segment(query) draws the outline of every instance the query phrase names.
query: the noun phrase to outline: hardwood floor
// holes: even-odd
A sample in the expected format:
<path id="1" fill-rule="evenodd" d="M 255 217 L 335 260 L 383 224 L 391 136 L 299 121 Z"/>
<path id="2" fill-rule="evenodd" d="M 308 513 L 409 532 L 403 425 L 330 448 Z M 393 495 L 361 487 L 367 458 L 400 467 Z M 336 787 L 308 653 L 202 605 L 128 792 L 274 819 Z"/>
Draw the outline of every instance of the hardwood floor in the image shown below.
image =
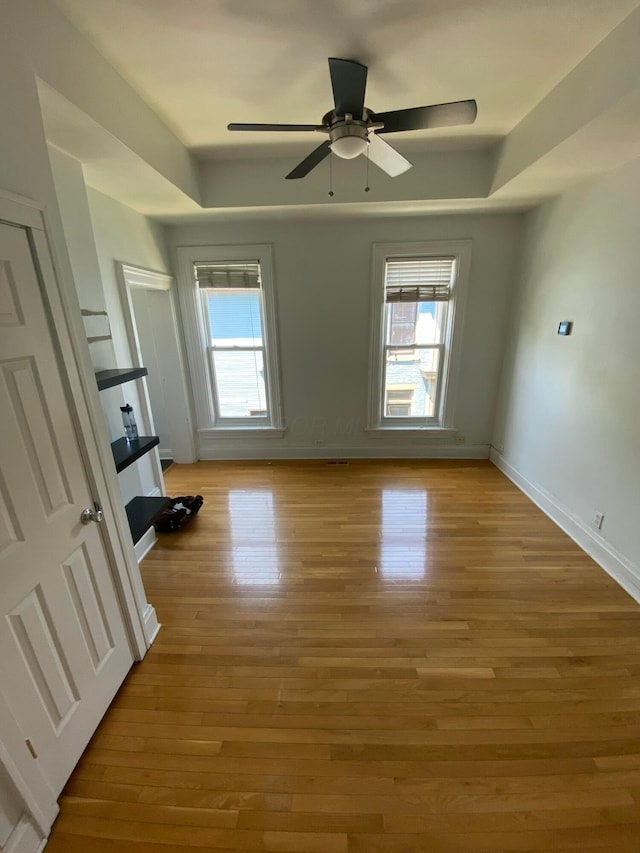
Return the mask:
<path id="1" fill-rule="evenodd" d="M 166 476 L 169 494 L 204 494 L 205 504 L 190 530 L 163 538 L 143 563 L 144 583 L 164 627 L 144 661 L 133 669 L 68 784 L 46 853 L 184 853 L 199 850 L 315 853 L 428 851 L 432 853 L 575 850 L 640 851 L 640 607 L 488 462 L 351 462 L 347 466 L 322 463 L 208 463 L 172 467 Z"/>

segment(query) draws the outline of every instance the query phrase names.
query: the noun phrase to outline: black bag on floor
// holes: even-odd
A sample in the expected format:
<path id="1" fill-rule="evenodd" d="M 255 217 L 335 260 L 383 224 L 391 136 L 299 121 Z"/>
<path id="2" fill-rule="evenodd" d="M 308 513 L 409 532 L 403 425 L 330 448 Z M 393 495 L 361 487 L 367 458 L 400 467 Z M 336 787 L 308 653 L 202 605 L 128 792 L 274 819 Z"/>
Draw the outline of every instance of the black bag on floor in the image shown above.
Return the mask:
<path id="1" fill-rule="evenodd" d="M 200 494 L 195 496 L 181 496 L 171 499 L 169 504 L 158 517 L 154 523 L 156 531 L 164 533 L 174 532 L 184 528 L 193 518 L 196 515 L 203 503 L 203 498 Z"/>

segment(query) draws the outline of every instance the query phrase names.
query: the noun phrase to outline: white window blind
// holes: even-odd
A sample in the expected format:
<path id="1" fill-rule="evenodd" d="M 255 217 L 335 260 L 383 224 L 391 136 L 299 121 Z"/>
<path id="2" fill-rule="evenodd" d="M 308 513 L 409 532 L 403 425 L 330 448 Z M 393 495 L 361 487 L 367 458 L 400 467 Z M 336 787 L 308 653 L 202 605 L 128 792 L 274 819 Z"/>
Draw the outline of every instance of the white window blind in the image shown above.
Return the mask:
<path id="1" fill-rule="evenodd" d="M 419 302 L 447 302 L 451 296 L 451 289 L 454 273 L 455 257 L 417 257 L 415 258 L 403 258 L 387 259 L 385 265 L 385 299 L 386 303 Z"/>
<path id="2" fill-rule="evenodd" d="M 198 263 L 194 265 L 197 284 L 199 288 L 216 289 L 255 289 L 260 288 L 260 270 L 259 261 L 253 262 L 231 263 L 226 262 L 216 263 Z"/>

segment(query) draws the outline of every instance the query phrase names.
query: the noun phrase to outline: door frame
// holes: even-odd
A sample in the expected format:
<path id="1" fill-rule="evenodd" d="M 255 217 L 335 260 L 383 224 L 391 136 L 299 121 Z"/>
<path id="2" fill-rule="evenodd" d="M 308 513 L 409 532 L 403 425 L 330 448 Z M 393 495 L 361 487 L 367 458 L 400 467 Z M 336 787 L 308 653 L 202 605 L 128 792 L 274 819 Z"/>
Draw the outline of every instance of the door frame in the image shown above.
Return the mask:
<path id="1" fill-rule="evenodd" d="M 197 462 L 195 439 L 193 427 L 193 402 L 190 392 L 190 383 L 187 379 L 184 350 L 175 294 L 175 278 L 169 274 L 148 269 L 120 261 L 116 261 L 116 274 L 123 311 L 126 332 L 135 367 L 143 367 L 142 357 L 131 292 L 132 287 L 164 291 L 168 294 L 173 327 L 175 332 L 179 363 L 179 369 L 185 390 L 186 410 L 186 417 L 188 425 L 187 453 L 182 455 L 181 462 L 192 463 Z M 146 381 L 143 380 L 144 393 L 141 401 L 146 410 L 143 414 L 151 431 L 154 435 L 152 411 Z M 160 482 L 164 481 L 160 472 Z"/>
<path id="2" fill-rule="evenodd" d="M 0 189 L 0 221 L 25 229 L 32 251 L 45 311 L 69 409 L 76 429 L 76 436 L 90 493 L 101 503 L 105 516 L 100 528 L 107 561 L 113 580 L 128 640 L 134 660 L 142 660 L 159 628 L 154 608 L 147 601 L 119 488 L 74 282 L 70 274 L 62 275 L 59 270 L 70 267 L 62 264 L 51 235 L 59 232 L 53 213 L 37 202 Z M 43 835 L 47 835 L 58 808 L 52 792 L 30 756 L 16 722 L 12 717 L 0 692 L 0 721 L 3 734 L 0 743 L 0 764 L 9 776 L 25 809 Z"/>

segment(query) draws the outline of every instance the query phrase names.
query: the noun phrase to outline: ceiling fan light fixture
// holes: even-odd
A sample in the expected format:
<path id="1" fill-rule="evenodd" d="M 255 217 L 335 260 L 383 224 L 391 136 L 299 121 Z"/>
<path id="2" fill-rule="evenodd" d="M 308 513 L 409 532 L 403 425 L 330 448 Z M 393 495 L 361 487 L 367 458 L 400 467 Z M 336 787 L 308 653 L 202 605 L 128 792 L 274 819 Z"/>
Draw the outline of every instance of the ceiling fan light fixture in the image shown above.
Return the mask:
<path id="1" fill-rule="evenodd" d="M 343 159 L 353 159 L 366 151 L 368 143 L 368 134 L 366 125 L 363 123 L 349 122 L 332 127 L 330 134 L 332 152 Z"/>
<path id="2" fill-rule="evenodd" d="M 368 140 L 358 136 L 344 136 L 335 140 L 331 145 L 332 152 L 343 159 L 353 159 L 366 151 Z"/>

